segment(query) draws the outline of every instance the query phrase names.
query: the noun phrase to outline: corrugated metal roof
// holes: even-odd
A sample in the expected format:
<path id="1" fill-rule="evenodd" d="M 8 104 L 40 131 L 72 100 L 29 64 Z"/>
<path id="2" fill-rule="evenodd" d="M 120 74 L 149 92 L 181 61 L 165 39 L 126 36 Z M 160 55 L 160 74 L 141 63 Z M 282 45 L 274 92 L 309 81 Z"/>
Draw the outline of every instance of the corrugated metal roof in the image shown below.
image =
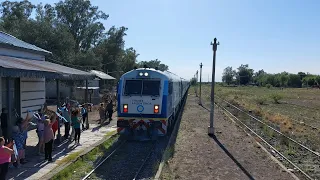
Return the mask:
<path id="1" fill-rule="evenodd" d="M 90 73 L 94 74 L 98 77 L 102 79 L 112 80 L 116 79 L 115 78 L 103 72 L 95 70 L 91 70 Z"/>
<path id="2" fill-rule="evenodd" d="M 4 32 L 0 31 L 0 43 L 16 47 L 27 49 L 40 52 L 51 54 L 52 53 L 48 51 L 31 44 L 25 42 L 11 35 Z"/>
<path id="3" fill-rule="evenodd" d="M 19 58 L 4 56 L 0 56 L 0 76 L 21 77 L 33 77 L 53 79 L 72 79 L 77 80 L 94 79 L 96 76 L 90 73 L 76 69 L 64 66 L 46 61 L 30 60 Z"/>

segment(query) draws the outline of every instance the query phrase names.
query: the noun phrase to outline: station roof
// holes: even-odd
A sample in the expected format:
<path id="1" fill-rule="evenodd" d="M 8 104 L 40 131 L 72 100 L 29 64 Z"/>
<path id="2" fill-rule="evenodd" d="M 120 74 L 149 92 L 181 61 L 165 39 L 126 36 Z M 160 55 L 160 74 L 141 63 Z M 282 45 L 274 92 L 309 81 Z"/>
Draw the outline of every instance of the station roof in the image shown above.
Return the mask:
<path id="1" fill-rule="evenodd" d="M 72 68 L 53 63 L 46 61 L 32 60 L 20 58 L 5 56 L 0 56 L 0 76 L 5 77 L 18 77 L 41 78 L 53 79 L 76 80 L 90 80 L 95 78 L 95 75 L 91 73 Z"/>
<path id="2" fill-rule="evenodd" d="M 2 31 L 0 31 L 0 45 L 3 46 L 11 48 L 17 48 L 21 50 L 23 50 L 32 51 L 36 53 L 47 54 L 52 54 L 51 52 L 43 49 L 36 46 L 23 41 L 13 36 Z"/>
<path id="3" fill-rule="evenodd" d="M 101 79 L 110 80 L 114 80 L 115 78 L 101 71 L 93 70 L 92 70 L 89 72 L 95 75 Z"/>

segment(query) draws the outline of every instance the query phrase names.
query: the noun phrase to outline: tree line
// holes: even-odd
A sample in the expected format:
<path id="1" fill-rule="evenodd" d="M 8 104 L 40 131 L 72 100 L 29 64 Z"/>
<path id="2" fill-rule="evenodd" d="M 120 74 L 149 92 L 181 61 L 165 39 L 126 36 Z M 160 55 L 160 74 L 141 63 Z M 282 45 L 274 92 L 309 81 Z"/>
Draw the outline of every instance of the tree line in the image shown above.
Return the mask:
<path id="1" fill-rule="evenodd" d="M 99 10 L 98 6 L 94 6 L 87 0 L 68 0 L 60 1 L 54 5 L 48 4 L 43 5 L 42 3 L 36 5 L 27 0 L 21 1 L 5 1 L 0 4 L 0 30 L 16 37 L 24 41 L 44 49 L 53 52 L 52 56 L 47 57 L 47 60 L 52 62 L 87 71 L 92 69 L 99 70 L 106 72 L 113 72 L 112 76 L 118 78 L 124 73 L 131 70 L 135 67 L 142 67 L 145 65 L 152 68 L 157 68 L 162 71 L 168 70 L 168 66 L 162 63 L 158 59 L 146 61 L 137 62 L 138 53 L 133 47 L 125 48 L 125 42 L 124 38 L 128 29 L 126 26 L 118 27 L 112 26 L 107 31 L 102 22 L 108 19 L 109 15 Z"/>
<path id="2" fill-rule="evenodd" d="M 292 87 L 296 88 L 305 87 L 310 87 L 315 86 L 319 87 L 320 83 L 320 75 L 315 75 L 308 73 L 303 72 L 299 72 L 296 74 L 284 72 L 273 74 L 265 72 L 263 69 L 256 72 L 250 68 L 248 64 L 242 64 L 236 69 L 234 69 L 230 66 L 226 67 L 223 72 L 222 81 L 228 85 L 232 84 L 237 85 L 250 85 L 248 84 L 254 85 L 272 87 L 270 86 L 277 87 Z"/>

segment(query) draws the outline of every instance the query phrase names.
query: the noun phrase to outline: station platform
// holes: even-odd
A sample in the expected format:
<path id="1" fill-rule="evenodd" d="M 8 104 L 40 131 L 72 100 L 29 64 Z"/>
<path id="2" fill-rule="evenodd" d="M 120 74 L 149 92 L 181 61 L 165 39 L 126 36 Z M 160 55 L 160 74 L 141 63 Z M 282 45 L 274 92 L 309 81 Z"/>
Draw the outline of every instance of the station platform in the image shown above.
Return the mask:
<path id="1" fill-rule="evenodd" d="M 23 164 L 18 168 L 14 167 L 9 168 L 7 179 L 22 180 L 22 179 L 35 180 L 42 179 L 46 175 L 57 167 L 67 163 L 64 159 L 68 157 L 69 155 L 74 153 L 91 149 L 98 145 L 102 141 L 104 140 L 106 135 L 113 131 L 116 131 L 116 118 L 115 116 L 109 124 L 108 121 L 102 125 L 96 123 L 92 124 L 90 123 L 89 129 L 81 132 L 80 142 L 81 146 L 76 146 L 74 142 L 70 142 L 67 140 L 63 140 L 63 136 L 61 144 L 55 144 L 52 156 L 53 156 L 53 162 L 50 163 L 45 160 L 44 154 L 38 155 L 38 151 L 37 146 L 38 138 L 35 129 L 28 132 L 27 146 L 26 149 L 26 157 L 27 163 Z M 61 135 L 64 136 L 64 125 L 61 128 Z"/>

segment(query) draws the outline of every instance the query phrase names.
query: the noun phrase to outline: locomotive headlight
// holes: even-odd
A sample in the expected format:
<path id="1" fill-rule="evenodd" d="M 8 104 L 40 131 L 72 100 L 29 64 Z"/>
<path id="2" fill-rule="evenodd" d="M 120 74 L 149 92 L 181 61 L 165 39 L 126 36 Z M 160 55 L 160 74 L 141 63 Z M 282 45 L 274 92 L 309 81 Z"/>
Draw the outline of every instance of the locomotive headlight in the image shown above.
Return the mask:
<path id="1" fill-rule="evenodd" d="M 148 76 L 148 73 L 146 72 L 143 74 L 146 76 Z"/>
<path id="2" fill-rule="evenodd" d="M 141 76 L 143 76 L 143 73 L 141 72 L 138 74 Z"/>
<path id="3" fill-rule="evenodd" d="M 159 105 L 154 105 L 154 113 L 159 113 Z"/>

